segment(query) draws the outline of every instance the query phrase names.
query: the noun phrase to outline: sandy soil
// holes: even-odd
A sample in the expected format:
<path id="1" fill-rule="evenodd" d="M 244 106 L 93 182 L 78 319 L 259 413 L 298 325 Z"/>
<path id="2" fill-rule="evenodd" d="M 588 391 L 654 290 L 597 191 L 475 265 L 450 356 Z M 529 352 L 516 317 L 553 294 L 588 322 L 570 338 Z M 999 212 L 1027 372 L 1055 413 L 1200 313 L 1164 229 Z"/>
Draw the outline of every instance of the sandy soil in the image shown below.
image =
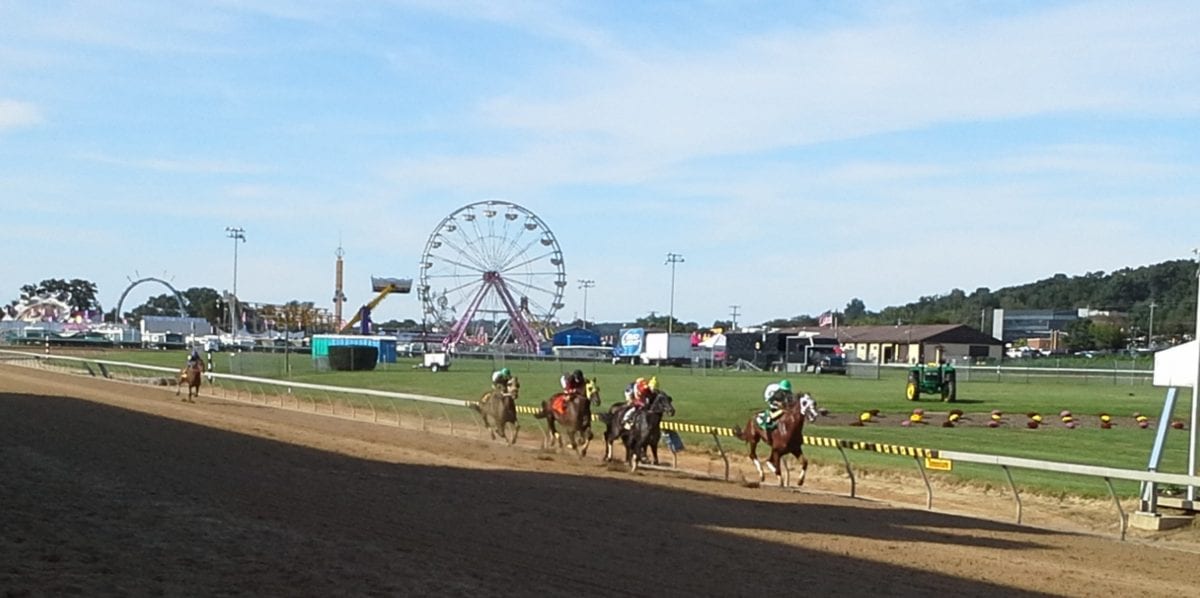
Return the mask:
<path id="1" fill-rule="evenodd" d="M 0 587 L 6 595 L 88 595 L 758 595 L 763 592 L 901 596 L 966 595 L 1189 596 L 1200 583 L 1194 530 L 1115 541 L 1116 512 L 1102 503 L 1026 500 L 1026 509 L 1055 530 L 999 522 L 1012 514 L 1011 498 L 970 488 L 939 487 L 936 512 L 923 510 L 924 490 L 908 480 L 874 475 L 860 481 L 860 491 L 879 500 L 849 499 L 835 468 L 813 468 L 804 492 L 794 493 L 652 472 L 633 475 L 593 459 L 551 453 L 468 438 L 321 416 L 203 396 L 196 404 L 181 403 L 167 390 L 0 365 Z M 713 460 L 690 455 L 680 465 L 711 472 Z M 525 429 L 526 442 L 536 442 L 536 430 Z M 988 520 L 957 513 L 992 513 Z"/>

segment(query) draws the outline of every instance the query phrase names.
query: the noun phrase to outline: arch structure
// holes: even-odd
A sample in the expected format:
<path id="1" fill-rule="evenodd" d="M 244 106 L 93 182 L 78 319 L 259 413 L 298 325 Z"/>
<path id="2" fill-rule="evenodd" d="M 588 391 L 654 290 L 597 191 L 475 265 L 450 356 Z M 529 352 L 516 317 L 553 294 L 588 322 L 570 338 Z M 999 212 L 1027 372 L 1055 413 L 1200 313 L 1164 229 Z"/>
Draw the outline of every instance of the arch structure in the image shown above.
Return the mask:
<path id="1" fill-rule="evenodd" d="M 174 288 L 171 284 L 161 279 L 152 277 L 146 277 L 133 282 L 124 290 L 119 299 L 115 313 L 115 318 L 119 321 L 122 315 L 123 302 L 130 291 L 134 288 L 144 283 L 151 282 L 156 282 L 166 287 L 174 296 L 178 305 L 178 313 L 179 317 L 187 317 L 186 306 L 183 297 L 179 291 Z"/>

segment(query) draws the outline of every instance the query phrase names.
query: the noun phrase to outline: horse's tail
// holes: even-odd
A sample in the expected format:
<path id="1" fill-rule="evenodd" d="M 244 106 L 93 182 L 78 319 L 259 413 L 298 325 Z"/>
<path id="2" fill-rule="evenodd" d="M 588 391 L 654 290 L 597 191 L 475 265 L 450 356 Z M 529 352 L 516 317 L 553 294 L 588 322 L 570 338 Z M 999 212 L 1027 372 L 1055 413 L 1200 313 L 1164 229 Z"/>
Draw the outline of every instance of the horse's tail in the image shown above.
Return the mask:
<path id="1" fill-rule="evenodd" d="M 476 402 L 473 402 L 469 404 L 469 408 L 478 412 L 482 413 L 480 405 Z"/>
<path id="2" fill-rule="evenodd" d="M 598 419 L 606 425 L 608 426 L 612 426 L 613 414 L 610 412 L 601 412 L 597 414 Z"/>
<path id="3" fill-rule="evenodd" d="M 747 442 L 751 441 L 754 435 L 754 431 L 752 426 L 748 424 L 745 429 L 742 428 L 735 423 L 732 428 L 734 437 L 735 437 Z"/>
<path id="4" fill-rule="evenodd" d="M 549 406 L 547 401 L 543 401 L 541 405 L 541 410 L 533 415 L 534 417 L 540 419 L 546 419 L 549 414 Z"/>

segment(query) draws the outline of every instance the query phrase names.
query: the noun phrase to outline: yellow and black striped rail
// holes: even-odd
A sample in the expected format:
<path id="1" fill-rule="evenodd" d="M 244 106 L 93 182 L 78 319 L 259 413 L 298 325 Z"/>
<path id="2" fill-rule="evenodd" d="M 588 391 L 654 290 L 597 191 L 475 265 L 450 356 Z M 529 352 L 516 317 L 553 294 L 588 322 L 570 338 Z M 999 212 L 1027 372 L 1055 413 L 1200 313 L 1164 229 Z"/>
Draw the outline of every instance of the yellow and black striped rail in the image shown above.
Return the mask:
<path id="1" fill-rule="evenodd" d="M 671 430 L 681 432 L 699 433 L 700 434 L 733 437 L 734 433 L 732 428 L 670 421 L 662 421 L 661 428 L 665 430 Z"/>
<path id="2" fill-rule="evenodd" d="M 939 458 L 939 451 L 935 449 L 880 443 L 868 442 L 816 436 L 804 436 L 804 445 L 828 448 L 837 448 L 919 458 Z M 663 430 L 727 437 L 734 437 L 734 431 L 732 427 L 706 425 L 674 421 L 663 421 L 661 425 Z M 516 405 L 517 413 L 528 414 L 536 414 L 541 412 L 541 408 L 527 405 Z M 594 413 L 592 417 L 593 421 L 600 419 Z M 467 404 L 479 404 L 474 401 Z"/>

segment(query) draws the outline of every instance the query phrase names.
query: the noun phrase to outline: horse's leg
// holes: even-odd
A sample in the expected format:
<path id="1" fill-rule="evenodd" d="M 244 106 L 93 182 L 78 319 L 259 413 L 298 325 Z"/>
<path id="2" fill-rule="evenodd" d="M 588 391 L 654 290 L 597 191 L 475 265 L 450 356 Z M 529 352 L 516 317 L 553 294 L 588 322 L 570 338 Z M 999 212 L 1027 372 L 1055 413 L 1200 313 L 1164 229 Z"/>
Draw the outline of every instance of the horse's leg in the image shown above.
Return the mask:
<path id="1" fill-rule="evenodd" d="M 593 435 L 589 427 L 583 429 L 580 433 L 582 440 L 582 447 L 578 456 L 581 458 L 585 457 Z"/>
<path id="2" fill-rule="evenodd" d="M 510 417 L 506 418 L 508 421 L 501 425 L 507 426 L 507 427 L 511 432 L 511 437 L 505 436 L 509 445 L 515 444 L 519 430 L 519 423 L 514 414 Z"/>
<path id="3" fill-rule="evenodd" d="M 781 468 L 781 459 L 782 453 L 777 450 L 773 449 L 767 463 L 771 469 L 777 476 L 780 487 L 784 487 L 785 483 L 784 473 Z"/>
<path id="4" fill-rule="evenodd" d="M 611 422 L 606 429 L 604 435 L 605 449 L 605 453 L 602 458 L 602 462 L 607 463 L 611 461 L 613 456 L 613 444 L 616 438 L 612 435 L 613 429 Z"/>
<path id="5" fill-rule="evenodd" d="M 756 451 L 757 450 L 758 438 L 757 434 L 754 434 L 749 442 L 749 457 L 757 470 L 759 477 L 759 482 L 762 483 L 765 479 L 765 474 L 761 463 L 757 456 Z"/>
<path id="6" fill-rule="evenodd" d="M 487 406 L 485 405 L 483 411 L 482 409 L 480 413 L 483 424 L 489 433 L 490 439 L 495 440 L 496 436 L 493 423 L 487 411 Z"/>
<path id="7" fill-rule="evenodd" d="M 797 486 L 803 486 L 806 476 L 808 465 L 808 458 L 801 452 L 796 455 L 796 457 L 800 463 L 800 473 Z"/>

